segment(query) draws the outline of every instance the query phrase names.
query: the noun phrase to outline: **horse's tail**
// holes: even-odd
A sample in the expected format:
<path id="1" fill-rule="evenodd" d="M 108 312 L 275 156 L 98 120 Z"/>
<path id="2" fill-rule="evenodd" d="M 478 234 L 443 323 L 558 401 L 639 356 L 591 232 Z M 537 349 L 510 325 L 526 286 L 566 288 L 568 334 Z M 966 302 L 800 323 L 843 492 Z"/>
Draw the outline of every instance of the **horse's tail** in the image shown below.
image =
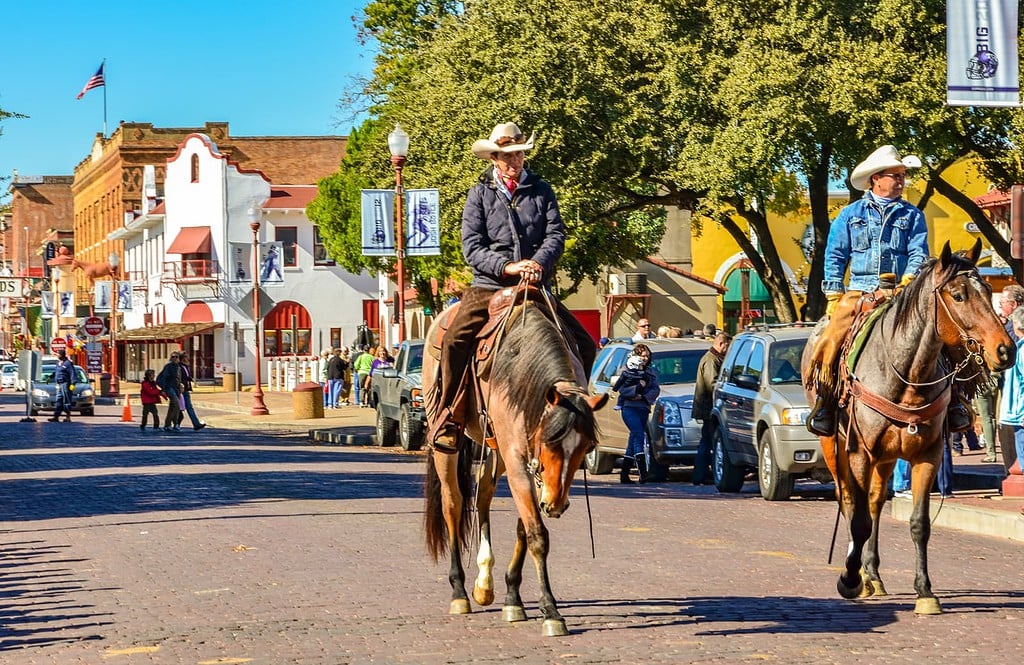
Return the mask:
<path id="1" fill-rule="evenodd" d="M 454 540 L 462 550 L 468 548 L 472 522 L 471 488 L 472 459 L 471 448 L 467 441 L 463 441 L 458 453 L 458 466 L 457 471 L 458 493 L 461 499 L 461 512 L 457 524 L 458 533 L 451 537 L 445 519 L 441 485 L 442 481 L 438 474 L 432 450 L 428 452 L 425 486 L 424 528 L 427 550 L 435 562 L 448 553 L 451 544 Z"/>

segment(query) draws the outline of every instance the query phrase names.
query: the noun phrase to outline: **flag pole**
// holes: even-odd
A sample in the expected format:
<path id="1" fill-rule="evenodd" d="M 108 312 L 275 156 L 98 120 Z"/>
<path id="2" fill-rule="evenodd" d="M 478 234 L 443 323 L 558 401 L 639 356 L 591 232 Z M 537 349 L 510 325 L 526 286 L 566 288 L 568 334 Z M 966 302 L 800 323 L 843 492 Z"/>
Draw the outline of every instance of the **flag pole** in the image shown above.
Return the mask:
<path id="1" fill-rule="evenodd" d="M 107 96 L 106 73 L 105 65 L 106 59 L 104 58 L 101 64 L 102 68 L 104 82 L 103 89 L 104 102 L 103 103 L 103 138 L 107 139 Z"/>

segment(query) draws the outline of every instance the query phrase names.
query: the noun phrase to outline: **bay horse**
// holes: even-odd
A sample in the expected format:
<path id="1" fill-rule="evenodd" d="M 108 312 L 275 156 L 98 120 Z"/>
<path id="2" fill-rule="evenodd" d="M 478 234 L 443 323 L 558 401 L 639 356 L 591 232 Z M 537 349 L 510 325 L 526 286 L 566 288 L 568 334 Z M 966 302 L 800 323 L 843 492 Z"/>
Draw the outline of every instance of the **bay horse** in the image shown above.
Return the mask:
<path id="1" fill-rule="evenodd" d="M 587 453 L 596 444 L 598 435 L 594 412 L 605 404 L 607 396 L 588 395 L 582 364 L 569 349 L 567 338 L 536 302 L 521 303 L 506 322 L 503 341 L 494 349 L 487 379 L 470 380 L 476 387 L 467 391 L 465 435 L 482 446 L 489 437 L 494 445 L 478 468 L 476 505 L 479 546 L 473 596 L 480 606 L 490 605 L 494 598 L 492 571 L 494 564 L 490 531 L 490 505 L 500 477 L 505 473 L 518 514 L 515 545 L 505 576 L 507 588 L 502 618 L 510 623 L 527 619 L 520 593 L 523 564 L 527 550 L 533 558 L 540 585 L 539 609 L 543 617 L 542 634 L 548 637 L 569 634 L 550 588 L 547 561 L 550 538 L 542 517 L 559 518 L 568 507 L 570 486 Z M 427 549 L 435 561 L 450 553 L 449 580 L 452 590 L 449 614 L 470 613 L 461 553 L 469 548 L 472 525 L 472 447 L 464 440 L 457 454 L 431 450 L 427 454 L 424 525 Z M 442 406 L 435 390 L 439 362 L 429 353 L 424 355 L 423 378 L 427 414 L 436 414 Z M 428 346 L 437 336 L 440 317 L 427 333 Z"/>
<path id="2" fill-rule="evenodd" d="M 911 462 L 913 503 L 909 529 L 916 549 L 915 582 L 915 614 L 941 614 L 941 605 L 933 593 L 928 572 L 927 549 L 931 529 L 929 501 L 948 436 L 945 420 L 955 380 L 967 382 L 969 396 L 987 376 L 986 365 L 996 371 L 1013 365 L 1016 350 L 994 310 L 990 288 L 975 268 L 982 247 L 979 239 L 970 251 L 951 253 L 948 241 L 937 259 L 929 259 L 914 278 L 878 317 L 850 371 L 838 415 L 838 434 L 821 438 L 822 453 L 835 480 L 837 501 L 848 526 L 850 542 L 844 570 L 837 582 L 838 593 L 845 598 L 888 595 L 879 575 L 878 539 L 880 514 L 887 497 L 887 483 L 898 457 Z M 816 397 L 814 383 L 809 374 L 813 346 L 822 329 L 820 323 L 806 345 L 802 362 L 805 387 L 812 405 Z"/>

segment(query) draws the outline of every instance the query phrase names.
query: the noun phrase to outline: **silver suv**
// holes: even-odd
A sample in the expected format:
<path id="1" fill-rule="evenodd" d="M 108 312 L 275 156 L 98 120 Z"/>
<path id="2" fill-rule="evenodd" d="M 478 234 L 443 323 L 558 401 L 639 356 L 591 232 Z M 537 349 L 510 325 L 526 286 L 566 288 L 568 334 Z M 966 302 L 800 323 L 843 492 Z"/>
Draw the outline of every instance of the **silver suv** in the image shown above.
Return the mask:
<path id="1" fill-rule="evenodd" d="M 712 418 L 715 425 L 712 466 L 715 484 L 720 492 L 739 492 L 748 471 L 756 470 L 761 494 L 768 501 L 785 500 L 792 494 L 796 477 L 809 476 L 820 482 L 832 482 L 820 449 L 819 439 L 805 428 L 805 421 L 810 412 L 802 386 L 800 371 L 801 354 L 814 326 L 771 327 L 741 332 L 735 337 L 725 357 L 715 390 Z"/>

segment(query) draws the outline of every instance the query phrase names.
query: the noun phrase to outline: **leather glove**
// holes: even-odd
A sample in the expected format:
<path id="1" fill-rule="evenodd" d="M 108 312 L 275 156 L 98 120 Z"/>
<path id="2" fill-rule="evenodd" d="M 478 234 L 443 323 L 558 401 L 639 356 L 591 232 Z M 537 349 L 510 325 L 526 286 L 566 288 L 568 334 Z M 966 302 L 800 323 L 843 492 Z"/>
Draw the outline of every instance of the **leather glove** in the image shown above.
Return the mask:
<path id="1" fill-rule="evenodd" d="M 908 285 L 914 278 L 914 274 L 905 274 L 899 283 L 899 287 L 904 287 Z"/>
<path id="2" fill-rule="evenodd" d="M 826 294 L 827 302 L 826 311 L 826 315 L 831 318 L 833 315 L 843 295 L 842 293 L 830 293 Z"/>

